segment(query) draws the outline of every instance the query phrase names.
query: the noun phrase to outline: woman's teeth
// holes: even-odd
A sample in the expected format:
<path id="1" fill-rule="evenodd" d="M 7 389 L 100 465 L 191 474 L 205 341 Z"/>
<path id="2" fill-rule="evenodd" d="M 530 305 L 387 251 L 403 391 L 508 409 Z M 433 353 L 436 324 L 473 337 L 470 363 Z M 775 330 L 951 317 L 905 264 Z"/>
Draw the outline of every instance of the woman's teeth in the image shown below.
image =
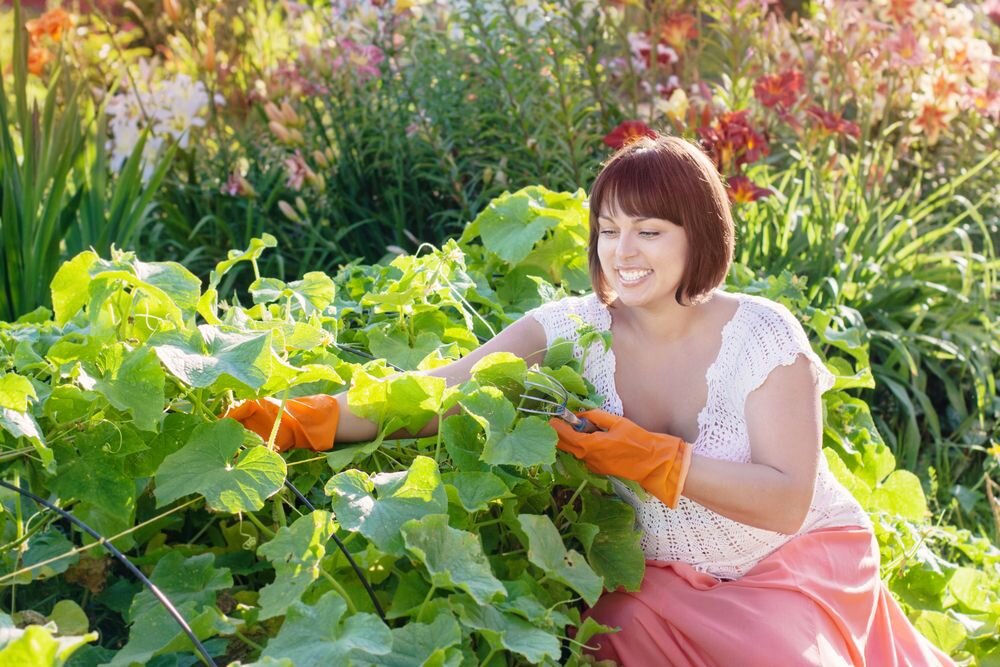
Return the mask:
<path id="1" fill-rule="evenodd" d="M 618 274 L 621 280 L 626 283 L 637 282 L 653 272 L 650 270 L 626 271 L 618 270 Z"/>

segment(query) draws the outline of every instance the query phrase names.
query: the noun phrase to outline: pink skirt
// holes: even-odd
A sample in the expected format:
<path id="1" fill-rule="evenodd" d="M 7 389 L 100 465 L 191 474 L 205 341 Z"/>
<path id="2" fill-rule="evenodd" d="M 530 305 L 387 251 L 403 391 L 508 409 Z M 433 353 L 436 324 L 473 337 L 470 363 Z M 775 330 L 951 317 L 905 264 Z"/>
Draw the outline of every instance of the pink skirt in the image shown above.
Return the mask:
<path id="1" fill-rule="evenodd" d="M 792 539 L 738 580 L 721 581 L 680 562 L 648 561 L 640 592 L 608 592 L 585 614 L 608 626 L 621 627 L 621 632 L 594 636 L 587 645 L 599 647 L 591 653 L 597 659 L 611 659 L 626 667 L 671 666 L 710 667 L 736 665 L 743 667 L 786 665 L 901 667 L 956 664 L 914 628 L 879 577 L 879 549 L 870 528 L 844 527 L 811 532 Z"/>

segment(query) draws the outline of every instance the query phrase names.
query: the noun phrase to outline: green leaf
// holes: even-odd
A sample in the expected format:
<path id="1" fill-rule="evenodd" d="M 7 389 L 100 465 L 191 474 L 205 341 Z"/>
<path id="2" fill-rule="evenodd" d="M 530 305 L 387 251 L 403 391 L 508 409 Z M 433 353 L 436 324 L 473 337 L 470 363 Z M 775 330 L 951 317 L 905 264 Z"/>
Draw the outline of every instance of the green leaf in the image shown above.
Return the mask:
<path id="1" fill-rule="evenodd" d="M 528 560 L 543 570 L 546 575 L 568 586 L 579 593 L 589 605 L 595 604 L 603 589 L 602 579 L 594 572 L 580 553 L 574 550 L 567 550 L 558 531 L 548 516 L 520 514 L 517 519 L 528 538 Z"/>
<path id="2" fill-rule="evenodd" d="M 254 261 L 259 258 L 266 248 L 273 248 L 277 246 L 277 240 L 273 235 L 265 233 L 259 238 L 252 238 L 249 246 L 245 251 L 235 250 L 230 250 L 226 260 L 219 262 L 210 274 L 209 288 L 214 289 L 218 286 L 223 276 L 235 265 L 244 261 Z"/>
<path id="3" fill-rule="evenodd" d="M 491 386 L 501 390 L 505 397 L 512 402 L 516 402 L 523 391 L 527 372 L 526 362 L 521 358 L 509 352 L 496 352 L 488 355 L 477 361 L 470 371 L 471 377 L 482 386 Z"/>
<path id="4" fill-rule="evenodd" d="M 388 654 L 392 646 L 392 633 L 375 615 L 364 613 L 355 614 L 345 619 L 347 604 L 336 591 L 328 591 L 313 605 L 307 605 L 298 600 L 292 604 L 277 636 L 268 642 L 261 658 L 286 659 L 295 665 L 327 665 L 342 664 L 353 659 L 367 660 L 372 657 Z"/>
<path id="5" fill-rule="evenodd" d="M 925 497 L 918 478 L 913 473 L 903 470 L 896 470 L 891 473 L 873 492 L 870 502 L 870 510 L 881 510 L 914 521 L 922 521 L 926 518 L 928 511 Z"/>
<path id="6" fill-rule="evenodd" d="M 948 583 L 948 588 L 957 600 L 970 611 L 978 611 L 989 612 L 996 603 L 997 594 L 992 595 L 993 601 L 989 592 L 998 589 L 993 580 L 983 571 L 968 567 L 959 567 L 954 572 Z"/>
<path id="7" fill-rule="evenodd" d="M 210 386 L 225 375 L 253 390 L 261 388 L 268 379 L 271 367 L 271 352 L 268 333 L 249 333 L 225 332 L 215 326 L 201 325 L 197 330 L 201 333 L 187 340 L 174 335 L 155 337 L 150 341 L 161 362 L 173 375 L 189 386 L 201 388 Z"/>
<path id="8" fill-rule="evenodd" d="M 240 423 L 230 419 L 222 420 L 195 428 L 187 445 L 165 458 L 155 475 L 157 508 L 191 493 L 203 494 L 210 509 L 232 513 L 260 510 L 265 500 L 282 488 L 286 473 L 286 465 L 281 456 L 263 446 L 251 447 L 235 456 L 243 443 L 244 429 Z"/>
<path id="9" fill-rule="evenodd" d="M 957 620 L 942 612 L 931 610 L 922 610 L 917 615 L 913 622 L 916 628 L 935 645 L 947 654 L 953 653 L 966 639 L 967 633 L 963 625 Z"/>
<path id="10" fill-rule="evenodd" d="M 604 634 L 617 631 L 615 627 L 604 625 L 598 622 L 592 617 L 588 617 L 579 627 L 575 639 L 576 641 L 585 644 L 594 636 L 600 634 Z"/>
<path id="11" fill-rule="evenodd" d="M 424 564 L 431 576 L 432 584 L 438 588 L 461 589 L 482 605 L 487 605 L 506 596 L 506 591 L 500 581 L 495 578 L 477 535 L 452 528 L 448 524 L 448 516 L 444 514 L 436 514 L 406 522 L 402 527 L 402 535 L 408 552 Z"/>
<path id="12" fill-rule="evenodd" d="M 340 525 L 349 530 L 360 532 L 382 551 L 396 555 L 403 555 L 404 545 L 400 530 L 407 521 L 428 515 L 447 512 L 447 497 L 435 460 L 418 455 L 408 470 L 395 473 L 380 473 L 371 477 L 357 470 L 349 470 L 336 475 L 326 483 L 325 492 L 332 497 L 332 507 Z"/>
<path id="13" fill-rule="evenodd" d="M 178 551 L 169 550 L 157 562 L 150 577 L 151 581 L 175 607 L 200 639 L 215 633 L 220 614 L 216 607 L 216 592 L 233 586 L 233 579 L 228 569 L 215 567 L 215 554 L 206 553 L 187 558 Z M 128 616 L 131 622 L 129 641 L 115 656 L 110 664 L 116 667 L 120 665 L 147 664 L 154 655 L 191 646 L 181 629 L 156 597 L 147 589 L 143 589 L 134 597 Z"/>
<path id="14" fill-rule="evenodd" d="M 641 546 L 642 532 L 635 528 L 635 511 L 632 506 L 614 497 L 586 493 L 583 497 L 583 508 L 578 523 L 596 525 L 599 530 L 592 541 L 584 543 L 587 559 L 594 571 L 604 579 L 604 587 L 612 591 L 621 586 L 630 591 L 638 591 L 644 575 L 645 565 L 645 556 Z"/>
<path id="15" fill-rule="evenodd" d="M 84 451 L 75 458 L 60 459 L 57 474 L 52 483 L 52 488 L 64 499 L 76 499 L 80 501 L 74 508 L 74 513 L 106 538 L 132 527 L 135 513 L 136 481 L 124 474 L 121 461 L 112 462 L 99 451 Z M 126 548 L 132 544 L 127 536 L 123 541 L 116 541 L 116 546 Z"/>
<path id="16" fill-rule="evenodd" d="M 407 373 L 388 378 L 379 378 L 360 370 L 354 375 L 352 386 L 348 393 L 348 405 L 352 413 L 379 424 L 382 430 L 391 432 L 404 427 L 411 433 L 416 433 L 436 415 L 444 410 L 443 404 L 447 395 L 445 378 Z"/>
<path id="17" fill-rule="evenodd" d="M 453 616 L 445 611 L 436 615 L 430 623 L 411 622 L 404 626 L 392 630 L 392 651 L 382 656 L 374 656 L 369 659 L 372 664 L 384 667 L 420 667 L 425 665 L 442 664 L 446 656 L 445 649 L 459 645 L 462 639 L 461 629 Z"/>
<path id="18" fill-rule="evenodd" d="M 46 446 L 44 437 L 38 424 L 33 416 L 27 412 L 19 412 L 0 406 L 0 428 L 8 432 L 15 438 L 25 438 L 32 444 L 45 469 L 49 469 L 54 461 L 54 456 L 51 450 Z"/>
<path id="19" fill-rule="evenodd" d="M 23 580 L 18 580 L 18 583 L 27 583 L 34 579 L 45 579 L 65 572 L 69 566 L 79 561 L 79 554 L 71 553 L 75 547 L 61 532 L 50 527 L 29 539 L 27 548 L 22 557 L 22 564 L 27 568 L 55 557 L 66 556 L 61 559 L 33 569 Z"/>
<path id="20" fill-rule="evenodd" d="M 114 407 L 131 412 L 139 429 L 147 431 L 157 431 L 163 416 L 163 406 L 165 402 L 165 388 L 166 378 L 154 351 L 146 346 L 131 351 L 120 344 L 109 349 L 107 358 L 113 360 L 107 374 L 98 380 L 95 387 Z"/>
<path id="21" fill-rule="evenodd" d="M 493 465 L 504 465 L 508 464 L 521 466 L 550 465 L 555 461 L 556 446 L 558 438 L 555 432 L 542 417 L 529 416 L 518 422 L 513 431 L 499 438 L 487 441 L 482 454 L 482 460 Z"/>
<path id="22" fill-rule="evenodd" d="M 454 489 L 459 502 L 465 510 L 471 513 L 486 509 L 491 501 L 501 498 L 512 497 L 509 489 L 500 478 L 489 472 L 450 472 L 442 475 L 443 482 Z"/>
<path id="23" fill-rule="evenodd" d="M 8 373 L 0 377 L 0 407 L 22 413 L 28 411 L 29 399 L 38 399 L 34 388 L 28 378 L 14 373 Z"/>
<path id="24" fill-rule="evenodd" d="M 465 625 L 477 629 L 494 646 L 500 646 L 525 658 L 532 664 L 539 664 L 546 658 L 558 660 L 560 653 L 560 642 L 556 636 L 533 625 L 520 617 L 504 613 L 491 606 L 476 606 L 466 603 L 459 606 L 460 621 Z"/>
<path id="25" fill-rule="evenodd" d="M 383 358 L 398 367 L 405 370 L 416 370 L 423 359 L 438 349 L 443 344 L 438 336 L 430 332 L 420 332 L 411 344 L 408 334 L 397 329 L 387 332 L 375 330 L 368 333 L 369 347 L 373 355 Z"/>
<path id="26" fill-rule="evenodd" d="M 99 635 L 95 632 L 76 636 L 54 636 L 55 629 L 51 623 L 44 626 L 30 625 L 21 630 L 17 628 L 9 615 L 0 611 L 0 665 L 21 666 L 56 666 L 65 664 L 76 651 L 87 643 L 95 641 Z"/>
<path id="27" fill-rule="evenodd" d="M 273 539 L 258 548 L 258 554 L 271 561 L 275 571 L 275 580 L 260 590 L 260 618 L 265 619 L 283 615 L 291 603 L 299 599 L 308 587 L 321 576 L 321 562 L 326 554 L 326 545 L 336 530 L 330 512 L 318 510 L 295 520 L 291 525 L 280 528 Z"/>
<path id="28" fill-rule="evenodd" d="M 60 266 L 51 283 L 52 300 L 55 320 L 58 325 L 63 326 L 88 303 L 90 297 L 88 288 L 91 280 L 90 269 L 98 260 L 98 256 L 92 251 L 85 251 Z"/>
<path id="29" fill-rule="evenodd" d="M 468 414 L 456 414 L 445 418 L 441 425 L 441 437 L 446 449 L 456 468 L 462 471 L 489 471 L 490 467 L 479 459 L 486 441 L 478 420 Z"/>
<path id="30" fill-rule="evenodd" d="M 146 284 L 154 286 L 164 293 L 183 311 L 189 316 L 193 316 L 201 293 L 201 281 L 183 266 L 175 262 L 143 262 L 135 260 L 132 265 L 137 277 Z"/>
<path id="31" fill-rule="evenodd" d="M 89 620 L 83 609 L 75 601 L 63 599 L 57 602 L 49 615 L 49 619 L 56 624 L 60 635 L 82 635 L 87 633 L 89 629 Z"/>

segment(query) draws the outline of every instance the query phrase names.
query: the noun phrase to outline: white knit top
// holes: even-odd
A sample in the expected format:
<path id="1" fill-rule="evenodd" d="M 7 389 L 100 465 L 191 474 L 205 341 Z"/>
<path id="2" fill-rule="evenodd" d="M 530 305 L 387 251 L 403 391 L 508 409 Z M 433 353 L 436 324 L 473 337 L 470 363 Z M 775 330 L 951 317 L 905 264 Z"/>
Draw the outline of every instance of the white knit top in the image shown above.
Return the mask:
<path id="1" fill-rule="evenodd" d="M 792 364 L 799 354 L 805 355 L 817 367 L 821 393 L 830 388 L 835 380 L 811 347 L 802 326 L 786 307 L 763 297 L 741 294 L 736 312 L 723 329 L 721 350 L 706 374 L 708 391 L 706 404 L 698 416 L 698 436 L 693 445 L 693 454 L 729 461 L 751 462 L 751 450 L 744 414 L 745 398 L 761 385 L 775 367 Z M 753 527 L 723 516 L 683 496 L 673 511 L 653 496 L 643 501 L 622 484 L 612 479 L 616 492 L 634 507 L 643 532 L 642 545 L 647 559 L 686 562 L 696 569 L 721 579 L 737 579 L 794 536 Z M 549 347 L 560 337 L 573 342 L 575 358 L 583 358 L 577 330 L 581 323 L 592 325 L 599 331 L 610 331 L 611 311 L 593 294 L 582 297 L 568 297 L 528 311 L 544 328 Z M 870 519 L 850 493 L 833 477 L 824 457 L 820 455 L 815 490 L 808 515 L 797 534 L 834 526 L 870 526 Z M 583 374 L 604 398 L 602 409 L 621 416 L 624 409 L 615 387 L 615 352 L 606 352 L 598 341 L 587 356 Z"/>

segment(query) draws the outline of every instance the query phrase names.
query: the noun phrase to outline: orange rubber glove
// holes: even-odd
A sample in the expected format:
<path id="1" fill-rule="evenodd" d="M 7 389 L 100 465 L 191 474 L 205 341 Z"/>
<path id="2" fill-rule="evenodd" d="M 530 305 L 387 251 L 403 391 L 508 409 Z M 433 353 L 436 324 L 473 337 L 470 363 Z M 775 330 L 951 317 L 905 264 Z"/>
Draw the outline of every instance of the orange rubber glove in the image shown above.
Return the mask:
<path id="1" fill-rule="evenodd" d="M 334 396 L 326 395 L 313 395 L 285 400 L 284 410 L 275 440 L 276 449 L 280 452 L 290 449 L 303 448 L 318 451 L 326 451 L 332 449 L 339 418 L 339 405 Z M 223 416 L 239 421 L 243 426 L 259 435 L 265 442 L 269 439 L 281 405 L 279 400 L 272 398 L 245 401 L 227 411 Z"/>
<path id="2" fill-rule="evenodd" d="M 691 446 L 676 436 L 649 432 L 624 417 L 613 415 L 601 410 L 589 410 L 578 415 L 588 419 L 601 430 L 591 433 L 577 432 L 563 419 L 553 418 L 549 422 L 559 435 L 558 448 L 572 454 L 583 461 L 592 472 L 620 477 L 638 482 L 640 486 L 671 508 L 676 508 L 691 461 Z"/>

